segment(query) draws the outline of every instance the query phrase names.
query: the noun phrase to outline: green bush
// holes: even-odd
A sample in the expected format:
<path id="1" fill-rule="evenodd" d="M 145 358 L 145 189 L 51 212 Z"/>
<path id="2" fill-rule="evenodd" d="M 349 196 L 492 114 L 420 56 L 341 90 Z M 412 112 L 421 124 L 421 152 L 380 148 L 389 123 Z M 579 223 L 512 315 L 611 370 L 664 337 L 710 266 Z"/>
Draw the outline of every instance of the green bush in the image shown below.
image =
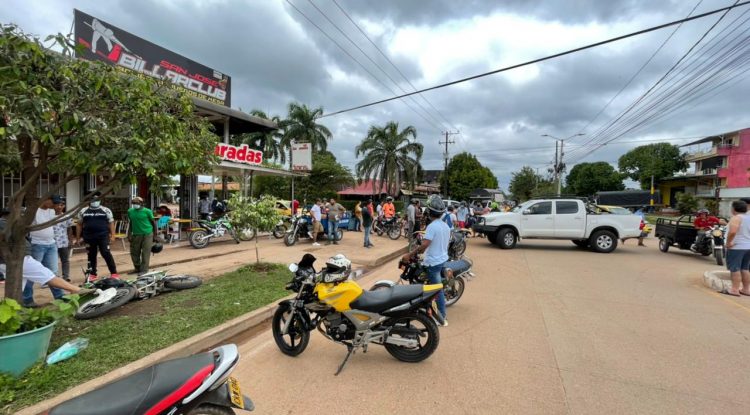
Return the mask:
<path id="1" fill-rule="evenodd" d="M 698 208 L 698 199 L 696 199 L 694 195 L 687 193 L 676 193 L 677 205 L 677 209 L 683 214 L 689 214 L 695 212 Z"/>
<path id="2" fill-rule="evenodd" d="M 703 201 L 703 206 L 713 215 L 718 215 L 718 211 L 719 205 L 717 200 L 715 199 L 706 199 L 704 200 Z"/>

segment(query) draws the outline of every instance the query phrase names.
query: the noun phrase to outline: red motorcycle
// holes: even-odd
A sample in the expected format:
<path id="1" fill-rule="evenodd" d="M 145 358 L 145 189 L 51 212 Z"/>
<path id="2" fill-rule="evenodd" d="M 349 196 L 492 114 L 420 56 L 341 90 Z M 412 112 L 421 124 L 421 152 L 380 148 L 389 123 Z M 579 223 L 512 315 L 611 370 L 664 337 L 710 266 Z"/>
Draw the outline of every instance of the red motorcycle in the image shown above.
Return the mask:
<path id="1" fill-rule="evenodd" d="M 163 362 L 139 371 L 61 404 L 50 411 L 48 415 L 129 415 L 133 414 L 156 415 L 234 415 L 234 408 L 252 411 L 254 406 L 250 398 L 242 394 L 237 380 L 229 376 L 240 360 L 236 345 L 230 344 L 219 347 L 208 352 Z"/>

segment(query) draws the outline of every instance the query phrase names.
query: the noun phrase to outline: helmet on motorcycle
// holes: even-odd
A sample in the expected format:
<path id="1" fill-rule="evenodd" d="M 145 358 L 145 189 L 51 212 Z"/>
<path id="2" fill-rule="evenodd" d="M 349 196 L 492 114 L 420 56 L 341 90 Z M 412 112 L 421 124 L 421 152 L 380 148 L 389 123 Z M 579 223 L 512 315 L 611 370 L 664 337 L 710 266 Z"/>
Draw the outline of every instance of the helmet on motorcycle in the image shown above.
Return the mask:
<path id="1" fill-rule="evenodd" d="M 151 252 L 154 254 L 160 253 L 163 249 L 163 245 L 161 243 L 157 242 L 153 244 L 151 248 Z"/>
<path id="2" fill-rule="evenodd" d="M 431 195 L 427 201 L 426 206 L 431 216 L 438 217 L 444 213 L 446 209 L 445 204 L 439 196 L 435 195 Z"/>
<path id="3" fill-rule="evenodd" d="M 323 272 L 323 282 L 340 282 L 348 279 L 351 271 L 351 261 L 342 254 L 338 254 L 326 260 L 326 266 Z"/>

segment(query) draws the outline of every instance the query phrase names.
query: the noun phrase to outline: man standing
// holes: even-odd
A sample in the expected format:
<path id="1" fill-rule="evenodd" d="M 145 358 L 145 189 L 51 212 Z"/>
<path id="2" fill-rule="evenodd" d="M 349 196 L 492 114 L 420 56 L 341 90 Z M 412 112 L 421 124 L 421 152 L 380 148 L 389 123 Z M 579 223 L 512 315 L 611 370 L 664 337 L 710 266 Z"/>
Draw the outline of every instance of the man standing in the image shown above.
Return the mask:
<path id="1" fill-rule="evenodd" d="M 469 215 L 469 210 L 467 206 L 466 207 L 466 202 L 461 202 L 458 210 L 456 216 L 457 216 L 458 228 L 460 229 L 464 229 L 468 226 L 466 226 L 467 219 Z"/>
<path id="2" fill-rule="evenodd" d="M 338 241 L 336 240 L 336 236 L 338 228 L 338 223 L 340 219 L 347 210 L 340 204 L 336 202 L 334 198 L 330 198 L 330 206 L 328 212 L 328 240 L 326 245 L 332 244 L 338 244 Z"/>
<path id="3" fill-rule="evenodd" d="M 369 248 L 374 246 L 370 241 L 370 235 L 372 227 L 373 219 L 373 211 L 372 200 L 368 200 L 365 205 L 362 209 L 362 224 L 364 228 L 364 247 Z"/>
<path id="4" fill-rule="evenodd" d="M 739 200 L 732 203 L 731 212 L 733 216 L 728 223 L 727 248 L 728 248 L 726 257 L 727 267 L 730 272 L 732 281 L 732 288 L 726 293 L 735 296 L 745 295 L 750 297 L 750 215 L 747 214 L 748 206 L 744 201 Z"/>
<path id="5" fill-rule="evenodd" d="M 128 230 L 128 237 L 130 244 L 130 252 L 135 271 L 139 275 L 147 273 L 149 269 L 151 250 L 155 236 L 157 232 L 157 225 L 153 213 L 150 209 L 143 207 L 143 199 L 137 196 L 132 199 L 132 206 L 127 212 L 130 223 Z"/>
<path id="6" fill-rule="evenodd" d="M 423 264 L 427 269 L 428 277 L 431 284 L 442 284 L 442 272 L 443 264 L 449 259 L 448 252 L 448 248 L 450 237 L 450 229 L 446 223 L 440 219 L 445 212 L 445 204 L 439 196 L 432 195 L 427 202 L 427 213 L 430 217 L 431 221 L 427 228 L 422 244 L 413 251 L 404 256 L 404 261 L 408 262 L 413 255 L 424 252 L 424 257 Z M 437 303 L 439 311 L 444 316 L 444 321 L 443 325 L 447 326 L 445 298 L 442 290 L 438 293 Z"/>
<path id="7" fill-rule="evenodd" d="M 31 257 L 40 263 L 54 274 L 58 272 L 58 255 L 53 226 L 50 226 L 41 230 L 30 232 L 31 244 Z M 31 225 L 38 225 L 46 223 L 55 219 L 56 214 L 52 197 L 43 200 L 41 205 L 37 210 L 35 218 Z M 33 288 L 34 284 L 34 280 L 29 280 L 24 287 L 23 292 L 23 304 L 26 306 L 34 306 L 34 293 Z M 64 294 L 62 290 L 50 286 L 51 293 L 55 299 L 61 298 Z M 59 196 L 54 196 L 56 200 L 59 200 Z"/>
<path id="8" fill-rule="evenodd" d="M 407 234 L 410 241 L 413 238 L 415 230 L 416 218 L 416 211 L 417 209 L 416 204 L 419 202 L 415 199 L 412 199 L 411 202 L 407 208 Z"/>
<path id="9" fill-rule="evenodd" d="M 313 205 L 310 210 L 312 222 L 312 229 L 310 237 L 313 241 L 313 246 L 321 246 L 317 241 L 318 235 L 323 232 L 322 223 L 321 224 L 322 217 L 321 206 L 322 202 L 321 199 L 316 199 L 316 201 Z"/>
<path id="10" fill-rule="evenodd" d="M 208 220 L 210 215 L 211 207 L 211 203 L 208 199 L 207 195 L 205 194 L 201 194 L 199 202 L 199 212 L 201 220 Z"/>
<path id="11" fill-rule="evenodd" d="M 112 278 L 119 278 L 114 259 L 110 251 L 109 243 L 115 241 L 115 232 L 114 219 L 111 210 L 105 207 L 101 206 L 100 194 L 98 192 L 93 196 L 88 208 L 83 209 L 78 216 L 78 223 L 76 229 L 76 245 L 82 241 L 88 245 L 88 261 L 91 272 L 90 277 L 90 281 L 95 281 L 97 278 L 97 254 L 100 252 L 106 263 Z"/>
<path id="12" fill-rule="evenodd" d="M 68 219 L 53 226 L 54 235 L 62 270 L 62 277 L 65 281 L 70 282 L 70 241 L 73 235 L 71 229 L 73 225 L 73 219 Z M 55 205 L 55 211 L 57 216 L 63 215 L 66 211 L 66 205 L 64 200 L 61 197 L 57 196 L 52 200 Z"/>
<path id="13" fill-rule="evenodd" d="M 420 200 L 416 199 L 415 210 L 415 226 L 413 230 L 413 232 L 417 232 L 421 230 L 422 229 L 422 225 L 424 221 L 424 217 Z"/>

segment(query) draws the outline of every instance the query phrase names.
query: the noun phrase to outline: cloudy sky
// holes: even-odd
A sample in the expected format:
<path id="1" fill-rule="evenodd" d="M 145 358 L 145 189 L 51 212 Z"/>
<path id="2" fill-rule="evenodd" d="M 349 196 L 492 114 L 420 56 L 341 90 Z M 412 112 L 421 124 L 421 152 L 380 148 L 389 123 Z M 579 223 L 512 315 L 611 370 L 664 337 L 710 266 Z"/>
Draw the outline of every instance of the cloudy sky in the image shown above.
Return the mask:
<path id="1" fill-rule="evenodd" d="M 654 0 L 517 0 L 497 1 L 337 0 L 340 9 L 333 0 L 290 0 L 302 13 L 285 1 L 144 1 L 48 1 L 6 0 L 0 11 L 0 21 L 17 23 L 26 32 L 41 35 L 70 31 L 74 7 L 146 39 L 232 76 L 232 106 L 243 110 L 258 109 L 283 116 L 290 101 L 299 101 L 331 112 L 402 93 L 496 69 L 687 16 L 696 5 L 695 14 L 726 6 L 732 1 Z M 615 161 L 640 140 L 649 143 L 662 138 L 679 145 L 692 138 L 736 130 L 750 125 L 745 97 L 750 93 L 745 71 L 750 53 L 737 49 L 740 58 L 704 83 L 697 77 L 692 85 L 704 85 L 703 94 L 655 107 L 629 124 L 616 125 L 611 134 L 595 134 L 600 127 L 614 118 L 661 78 L 719 17 L 715 15 L 682 25 L 633 81 L 596 117 L 673 32 L 670 28 L 556 59 L 422 94 L 414 98 L 391 102 L 322 119 L 335 135 L 329 147 L 344 165 L 355 166 L 354 149 L 371 125 L 392 121 L 417 127 L 418 139 L 426 148 L 423 164 L 428 169 L 442 168 L 441 131 L 458 130 L 449 152 L 470 151 L 495 172 L 503 189 L 507 189 L 511 172 L 526 164 L 545 172 L 554 159 L 555 143 L 547 134 L 563 138 L 585 132 L 565 143 L 569 169 L 575 161 Z M 730 12 L 704 41 L 705 45 L 716 35 L 716 49 L 706 46 L 704 60 L 750 30 L 746 7 Z M 664 97 L 679 97 L 677 88 L 668 89 L 668 81 L 690 76 L 689 66 L 662 82 Z M 363 35 L 342 9 L 390 59 L 394 68 Z M 684 61 L 715 68 L 727 60 Z M 602 148 L 592 145 L 617 137 Z M 328 36 L 338 42 L 352 57 L 343 52 Z M 635 124 L 638 129 L 619 135 Z"/>

